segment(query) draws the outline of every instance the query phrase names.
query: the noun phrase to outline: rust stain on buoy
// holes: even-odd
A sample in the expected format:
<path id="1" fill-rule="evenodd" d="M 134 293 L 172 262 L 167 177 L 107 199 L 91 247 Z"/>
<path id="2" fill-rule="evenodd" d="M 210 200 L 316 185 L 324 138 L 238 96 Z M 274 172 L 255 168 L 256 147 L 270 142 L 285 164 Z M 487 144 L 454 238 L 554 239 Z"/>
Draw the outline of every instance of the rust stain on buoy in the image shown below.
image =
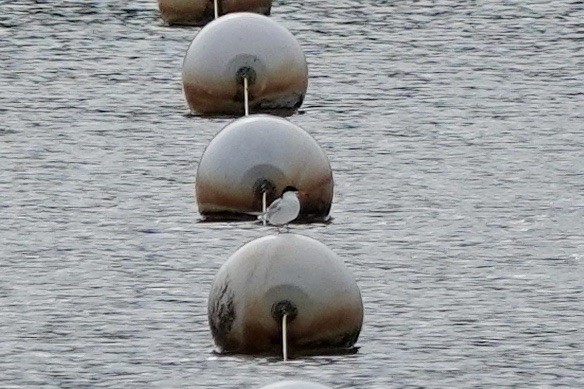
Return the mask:
<path id="1" fill-rule="evenodd" d="M 170 25 L 180 25 L 203 26 L 214 19 L 214 0 L 158 0 L 158 4 L 162 19 Z M 270 16 L 272 0 L 218 0 L 218 14 L 223 15 L 236 12 L 251 12 Z"/>
<path id="2" fill-rule="evenodd" d="M 224 128 L 210 143 L 203 154 L 198 167 L 195 188 L 198 207 L 200 214 L 209 219 L 254 219 L 262 210 L 262 195 L 265 190 L 268 204 L 281 196 L 284 189 L 289 186 L 296 188 L 301 194 L 299 198 L 301 207 L 298 221 L 327 220 L 331 208 L 334 192 L 334 182 L 331 168 L 327 157 L 316 141 L 306 131 L 282 118 L 266 115 L 253 115 L 234 121 Z"/>

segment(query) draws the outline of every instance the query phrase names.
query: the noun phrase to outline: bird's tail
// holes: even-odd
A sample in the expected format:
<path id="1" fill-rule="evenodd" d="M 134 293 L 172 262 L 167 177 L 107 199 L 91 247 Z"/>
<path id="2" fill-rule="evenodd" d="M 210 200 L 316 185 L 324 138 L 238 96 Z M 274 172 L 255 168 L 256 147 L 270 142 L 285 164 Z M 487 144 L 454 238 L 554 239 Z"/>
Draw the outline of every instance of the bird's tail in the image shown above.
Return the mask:
<path id="1" fill-rule="evenodd" d="M 266 225 L 267 223 L 266 213 L 265 212 L 257 216 L 257 219 L 262 222 L 263 225 Z"/>

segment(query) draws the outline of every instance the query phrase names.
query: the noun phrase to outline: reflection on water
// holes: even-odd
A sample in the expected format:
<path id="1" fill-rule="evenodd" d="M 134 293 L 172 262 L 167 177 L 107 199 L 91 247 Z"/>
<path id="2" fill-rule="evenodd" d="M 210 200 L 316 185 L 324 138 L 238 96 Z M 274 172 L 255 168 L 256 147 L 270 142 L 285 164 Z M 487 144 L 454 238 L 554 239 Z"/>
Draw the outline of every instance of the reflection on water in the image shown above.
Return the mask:
<path id="1" fill-rule="evenodd" d="M 272 17 L 293 32 L 305 50 L 310 71 L 309 90 L 301 113 L 287 118 L 311 133 L 327 153 L 336 179 L 332 224 L 294 224 L 290 230 L 318 239 L 342 257 L 358 280 L 365 306 L 365 320 L 356 355 L 298 358 L 285 364 L 273 359 L 215 355 L 206 317 L 206 302 L 212 279 L 223 262 L 241 245 L 275 230 L 254 223 L 200 223 L 193 194 L 197 163 L 207 143 L 234 118 L 190 116 L 181 91 L 181 61 L 198 28 L 166 28 L 158 17 L 155 1 L 5 2 L 0 20 L 1 139 L 0 286 L 0 380 L 7 386 L 52 387 L 257 387 L 286 378 L 302 378 L 337 387 L 583 386 L 582 308 L 584 187 L 582 150 L 584 146 L 584 79 L 581 67 L 583 5 L 577 2 L 479 4 L 438 1 L 398 1 L 274 2 Z"/>

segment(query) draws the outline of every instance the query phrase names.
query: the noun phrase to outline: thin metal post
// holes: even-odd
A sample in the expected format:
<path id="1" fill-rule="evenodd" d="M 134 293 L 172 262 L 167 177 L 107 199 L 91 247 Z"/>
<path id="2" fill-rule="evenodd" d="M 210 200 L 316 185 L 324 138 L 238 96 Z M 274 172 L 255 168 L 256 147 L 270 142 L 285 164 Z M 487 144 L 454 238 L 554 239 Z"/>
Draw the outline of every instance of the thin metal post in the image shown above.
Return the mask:
<path id="1" fill-rule="evenodd" d="M 286 361 L 288 360 L 287 343 L 287 314 L 284 314 L 282 318 L 282 342 L 283 356 L 283 360 Z"/>
<path id="2" fill-rule="evenodd" d="M 245 116 L 249 116 L 249 89 L 248 78 L 246 77 L 243 78 L 244 88 L 244 104 Z"/>
<path id="3" fill-rule="evenodd" d="M 266 216 L 267 202 L 267 192 L 265 191 L 263 192 L 262 193 L 262 209 L 263 221 L 263 225 L 266 226 L 267 224 Z"/>

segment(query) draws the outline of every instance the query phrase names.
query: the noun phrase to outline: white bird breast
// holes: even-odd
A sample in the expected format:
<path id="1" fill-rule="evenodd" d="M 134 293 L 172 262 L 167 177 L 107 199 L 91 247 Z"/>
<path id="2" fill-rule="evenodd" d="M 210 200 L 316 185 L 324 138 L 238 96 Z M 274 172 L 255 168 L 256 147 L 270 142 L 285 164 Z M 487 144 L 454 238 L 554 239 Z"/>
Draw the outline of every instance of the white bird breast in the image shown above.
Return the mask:
<path id="1" fill-rule="evenodd" d="M 289 192 L 291 191 L 285 193 L 281 198 L 274 201 L 268 208 L 265 215 L 266 219 L 270 224 L 277 225 L 282 225 L 292 221 L 298 217 L 300 209 L 300 204 L 296 192 Z"/>

